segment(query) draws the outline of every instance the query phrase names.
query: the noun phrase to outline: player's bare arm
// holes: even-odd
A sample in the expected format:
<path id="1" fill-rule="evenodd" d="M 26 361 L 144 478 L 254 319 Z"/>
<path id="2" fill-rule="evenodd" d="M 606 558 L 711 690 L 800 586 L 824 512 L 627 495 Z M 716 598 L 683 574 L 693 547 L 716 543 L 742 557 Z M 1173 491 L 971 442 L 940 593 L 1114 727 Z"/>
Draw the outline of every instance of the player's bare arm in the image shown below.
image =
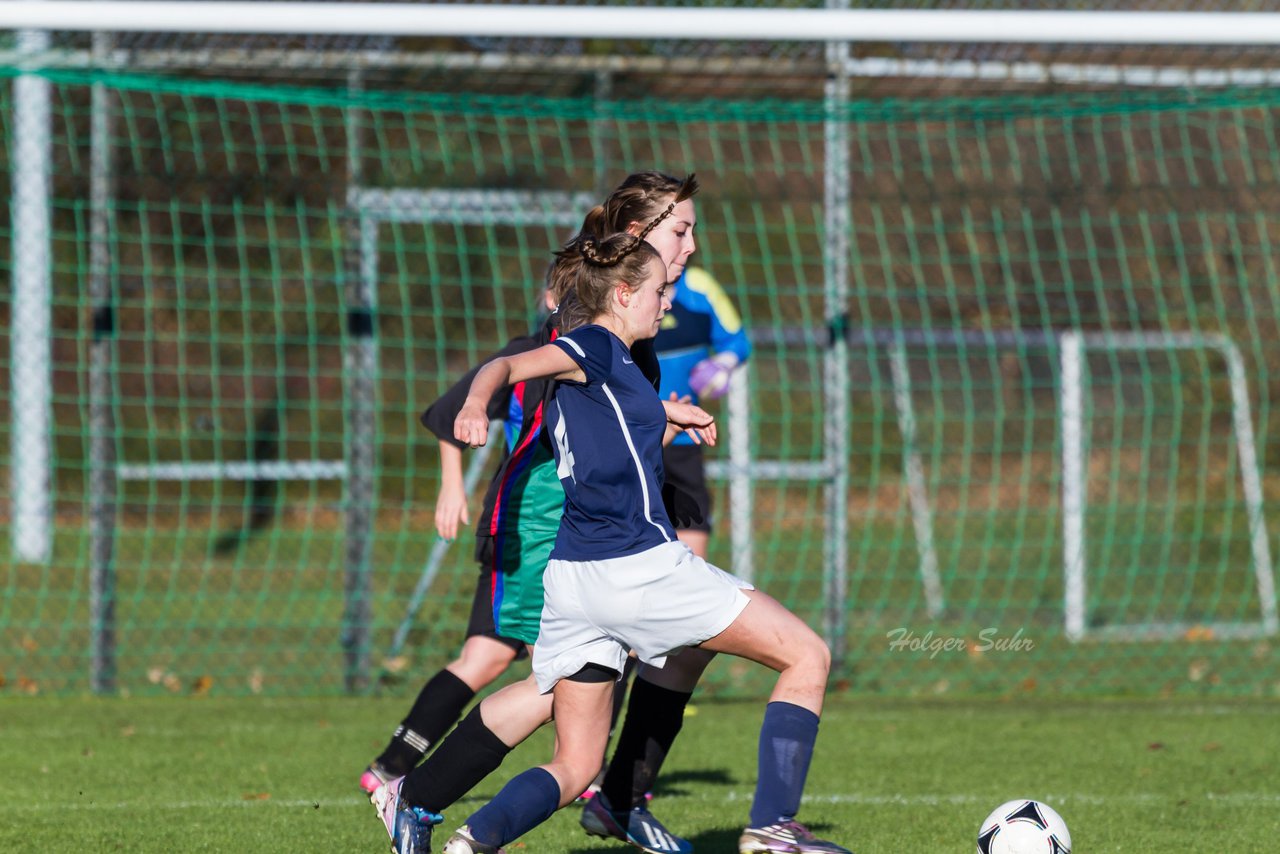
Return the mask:
<path id="1" fill-rule="evenodd" d="M 457 440 L 473 447 L 483 446 L 487 441 L 489 420 L 486 410 L 487 402 L 497 390 L 504 386 L 535 379 L 549 379 L 585 382 L 585 375 L 575 362 L 561 349 L 553 345 L 548 345 L 516 355 L 495 359 L 483 366 L 474 378 L 467 397 L 455 421 L 454 435 Z"/>
<path id="2" fill-rule="evenodd" d="M 441 488 L 435 505 L 435 521 L 438 534 L 449 541 L 457 536 L 459 525 L 470 526 L 464 482 L 462 459 L 462 450 L 448 442 L 440 441 L 439 448 L 441 467 Z"/>

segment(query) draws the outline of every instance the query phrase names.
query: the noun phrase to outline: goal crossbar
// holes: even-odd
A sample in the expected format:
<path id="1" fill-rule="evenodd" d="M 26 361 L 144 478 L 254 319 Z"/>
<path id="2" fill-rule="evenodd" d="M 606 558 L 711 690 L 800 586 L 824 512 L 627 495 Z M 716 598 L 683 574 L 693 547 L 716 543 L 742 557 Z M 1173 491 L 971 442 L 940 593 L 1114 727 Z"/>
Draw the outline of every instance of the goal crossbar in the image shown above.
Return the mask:
<path id="1" fill-rule="evenodd" d="M 1280 44 L 1280 13 L 1258 13 L 930 10 L 678 8 L 658 7 L 638 8 L 532 5 L 267 2 L 176 2 L 169 0 L 13 0 L 0 3 L 0 27 L 8 29 L 126 32 L 203 32 L 273 34 L 312 34 L 654 39 L 691 39 L 838 42 L 1037 43 L 1247 45 Z"/>

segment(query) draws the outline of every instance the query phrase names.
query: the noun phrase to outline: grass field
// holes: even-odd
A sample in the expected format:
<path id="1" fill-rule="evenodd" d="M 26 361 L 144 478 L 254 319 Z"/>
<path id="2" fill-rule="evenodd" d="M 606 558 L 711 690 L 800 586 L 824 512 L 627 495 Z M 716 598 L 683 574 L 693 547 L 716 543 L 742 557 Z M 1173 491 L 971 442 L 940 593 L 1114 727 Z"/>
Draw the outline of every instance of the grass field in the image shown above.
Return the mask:
<path id="1" fill-rule="evenodd" d="M 801 819 L 861 854 L 923 854 L 973 851 L 977 826 L 990 809 L 1011 797 L 1038 797 L 1054 806 L 1070 824 L 1076 852 L 1272 852 L 1280 832 L 1280 775 L 1273 762 L 1278 702 L 1139 702 L 879 701 L 834 697 L 826 711 Z M 0 852 L 192 851 L 385 851 L 385 832 L 353 784 L 405 707 L 404 700 L 314 700 L 187 698 L 111 700 L 33 698 L 0 700 Z M 656 792 L 654 811 L 704 853 L 732 852 L 752 794 L 760 702 L 709 702 L 696 705 Z M 572 809 L 559 815 L 508 850 L 597 854 L 630 849 L 584 836 Z M 501 772 L 447 814 L 446 829 L 457 825 L 507 778 L 548 754 L 551 734 L 542 732 L 511 756 Z"/>

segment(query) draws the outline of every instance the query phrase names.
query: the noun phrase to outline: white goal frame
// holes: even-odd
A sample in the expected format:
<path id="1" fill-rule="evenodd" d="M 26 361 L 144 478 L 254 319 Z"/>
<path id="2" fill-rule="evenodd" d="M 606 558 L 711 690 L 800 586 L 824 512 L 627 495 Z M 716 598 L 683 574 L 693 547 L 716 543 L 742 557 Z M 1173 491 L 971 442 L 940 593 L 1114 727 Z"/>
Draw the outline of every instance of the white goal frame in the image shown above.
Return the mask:
<path id="1" fill-rule="evenodd" d="M 199 32 L 259 34 L 306 34 L 654 39 L 707 39 L 734 41 L 882 42 L 1221 45 L 1280 45 L 1280 13 L 928 10 L 887 10 L 847 9 L 838 0 L 821 9 L 610 7 L 523 4 L 331 3 L 230 0 L 3 0 L 0 4 L 0 28 L 14 30 L 71 30 L 105 32 Z"/>
<path id="2" fill-rule="evenodd" d="M 1215 640 L 1268 637 L 1280 632 L 1273 567 L 1264 510 L 1264 499 L 1244 359 L 1237 344 L 1226 335 L 1165 332 L 1090 332 L 1073 330 L 1045 333 L 1000 330 L 966 333 L 912 330 L 882 330 L 869 334 L 873 343 L 887 349 L 894 400 L 903 447 L 903 471 L 916 539 L 920 578 L 928 614 L 936 618 L 945 612 L 945 599 L 938 568 L 932 514 L 922 459 L 916 440 L 916 423 L 906 349 L 910 345 L 953 347 L 963 344 L 977 346 L 1058 347 L 1060 368 L 1059 404 L 1062 451 L 1064 626 L 1066 638 L 1076 642 L 1085 639 L 1140 641 L 1176 639 L 1195 629 L 1207 630 Z M 1255 622 L 1177 622 L 1123 623 L 1091 628 L 1087 624 L 1087 579 L 1085 519 L 1087 488 L 1087 458 L 1084 395 L 1087 384 L 1086 355 L 1087 351 L 1125 351 L 1211 350 L 1220 354 L 1226 363 L 1232 408 L 1233 436 L 1238 447 L 1241 484 L 1246 507 L 1255 585 L 1259 599 L 1259 619 Z"/>
<path id="3" fill-rule="evenodd" d="M 1280 70 L 1171 68 L 956 61 L 887 63 L 850 54 L 853 43 L 1102 44 L 1280 46 L 1280 13 L 913 10 L 847 9 L 848 0 L 826 0 L 824 9 L 782 9 L 554 6 L 550 5 L 260 2 L 155 0 L 0 0 L 0 28 L 18 32 L 16 58 L 26 69 L 83 64 L 90 52 L 48 49 L 47 31 L 94 33 L 93 64 L 110 65 L 97 41 L 113 32 L 448 36 L 813 42 L 824 44 L 828 78 L 823 92 L 832 115 L 826 126 L 824 230 L 824 318 L 829 336 L 823 355 L 824 385 L 830 390 L 825 416 L 823 457 L 808 473 L 825 484 L 824 631 L 837 663 L 842 659 L 848 569 L 846 495 L 850 473 L 841 445 L 849 426 L 847 381 L 850 329 L 847 307 L 850 284 L 848 233 L 851 221 L 847 126 L 837 118 L 848 99 L 852 77 L 896 74 L 1035 82 L 1114 83 L 1138 86 L 1280 84 Z M 47 319 L 49 190 L 35 184 L 19 194 L 16 180 L 13 204 L 15 330 L 12 343 L 13 387 L 30 390 L 29 407 L 15 397 L 12 447 L 19 465 L 13 467 L 14 549 L 20 560 L 48 562 L 52 519 L 49 479 L 51 420 L 47 399 L 49 369 Z M 49 168 L 49 81 L 25 71 L 14 79 L 15 174 L 42 177 Z M 928 611 L 941 614 L 943 604 L 919 459 L 905 455 Z M 363 660 L 367 538 L 359 534 L 349 550 L 352 636 L 349 684 L 356 685 Z M 372 343 L 357 339 L 347 355 L 354 373 L 352 429 L 357 436 L 365 425 Z M 1254 561 L 1263 600 L 1262 632 L 1276 632 L 1274 585 L 1255 545 Z M 367 453 L 357 446 L 348 459 L 345 479 L 359 496 L 368 491 Z M 719 475 L 766 477 L 771 463 L 737 463 L 731 458 L 727 468 L 716 467 Z M 899 422 L 909 445 L 914 430 L 909 394 L 898 400 Z M 104 451 L 91 480 L 108 484 L 117 476 L 114 460 Z M 728 407 L 745 407 L 744 372 L 739 371 Z M 1260 510 L 1251 512 L 1251 535 L 1264 537 Z M 744 477 L 747 514 L 742 530 L 750 532 L 749 481 Z M 1083 615 L 1068 620 L 1069 633 L 1083 632 Z M 230 51 L 215 63 L 243 62 Z M 500 64 L 511 59 L 487 54 L 482 61 Z M 107 336 L 94 348 L 107 360 Z M 367 522 L 354 516 L 350 527 L 358 533 Z M 736 531 L 740 495 L 733 486 Z M 379 60 L 365 55 L 359 60 L 376 66 Z M 1236 421 L 1248 414 L 1236 404 Z M 1084 600 L 1068 598 L 1069 609 Z"/>
<path id="4" fill-rule="evenodd" d="M 1062 468 L 1063 476 L 1064 572 L 1065 635 L 1074 642 L 1090 637 L 1128 641 L 1176 639 L 1195 629 L 1209 630 L 1216 639 L 1254 638 L 1275 635 L 1280 628 L 1277 616 L 1274 576 L 1264 513 L 1264 503 L 1244 361 L 1238 346 L 1227 336 L 1215 333 L 1199 334 L 1163 332 L 1091 332 L 1069 331 L 1060 335 Z M 1195 623 L 1171 622 L 1123 623 L 1093 628 L 1088 627 L 1086 598 L 1087 582 L 1085 513 L 1087 500 L 1087 458 L 1084 396 L 1088 381 L 1086 355 L 1088 351 L 1210 350 L 1220 353 L 1226 362 L 1232 405 L 1233 435 L 1238 449 L 1241 484 L 1246 505 L 1254 576 L 1260 605 L 1257 623 Z"/>

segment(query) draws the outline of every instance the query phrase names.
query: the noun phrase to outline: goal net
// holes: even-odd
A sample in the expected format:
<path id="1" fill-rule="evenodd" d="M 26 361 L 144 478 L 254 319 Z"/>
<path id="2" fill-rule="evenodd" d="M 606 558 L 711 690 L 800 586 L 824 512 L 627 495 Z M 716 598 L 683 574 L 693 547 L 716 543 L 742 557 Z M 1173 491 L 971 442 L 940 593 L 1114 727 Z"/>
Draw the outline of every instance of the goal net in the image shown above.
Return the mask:
<path id="1" fill-rule="evenodd" d="M 468 368 L 535 323 L 546 262 L 593 203 L 632 170 L 699 174 L 697 266 L 714 275 L 740 313 L 754 349 L 718 410 L 725 441 L 711 456 L 713 562 L 751 577 L 828 637 L 840 686 L 880 693 L 964 692 L 1274 694 L 1276 679 L 1260 666 L 1278 629 L 1271 560 L 1280 278 L 1280 91 L 1273 16 L 1077 13 L 1075 18 L 933 12 L 801 9 L 795 17 L 733 17 L 756 9 L 400 7 L 320 8 L 258 2 L 250 24 L 195 22 L 179 5 L 102 3 L 102 22 L 3 21 L 3 173 L 0 416 L 4 536 L 11 556 L 0 579 L 0 643 L 14 652 L 0 691 L 315 693 L 370 690 L 384 676 L 424 674 L 451 659 L 463 638 L 476 571 L 468 535 L 449 547 L 433 534 L 438 455 L 416 415 Z M 717 663 L 708 683 L 726 693 L 759 687 L 754 670 Z M 474 512 L 493 459 L 472 466 Z"/>

